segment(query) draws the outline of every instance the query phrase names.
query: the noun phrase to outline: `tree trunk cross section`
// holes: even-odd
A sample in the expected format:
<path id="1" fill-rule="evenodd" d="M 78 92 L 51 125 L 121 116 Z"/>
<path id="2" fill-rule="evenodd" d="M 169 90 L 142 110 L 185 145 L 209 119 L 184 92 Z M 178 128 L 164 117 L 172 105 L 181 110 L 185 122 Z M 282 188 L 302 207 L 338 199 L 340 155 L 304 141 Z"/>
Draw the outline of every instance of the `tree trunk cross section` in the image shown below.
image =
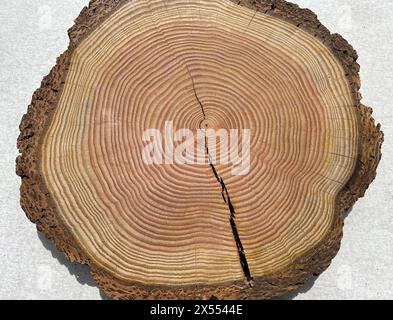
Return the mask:
<path id="1" fill-rule="evenodd" d="M 364 193 L 375 177 L 384 136 L 372 117 L 372 109 L 361 104 L 359 70 L 356 51 L 339 35 L 330 33 L 310 11 L 284 1 L 176 0 L 94 0 L 84 9 L 69 32 L 70 44 L 35 94 L 20 127 L 21 132 L 18 142 L 17 174 L 22 178 L 21 204 L 28 217 L 71 261 L 89 265 L 93 276 L 103 291 L 113 299 L 268 299 L 293 291 L 311 277 L 324 271 L 338 252 L 342 235 L 343 215 Z M 142 161 L 143 135 L 147 129 L 162 129 L 167 121 L 172 121 L 174 128 L 205 131 L 204 141 L 195 141 L 198 149 L 209 160 L 203 165 L 147 165 Z M 208 143 L 208 129 L 248 129 L 250 133 L 250 169 L 246 175 L 233 175 L 233 166 L 214 160 L 212 147 Z"/>

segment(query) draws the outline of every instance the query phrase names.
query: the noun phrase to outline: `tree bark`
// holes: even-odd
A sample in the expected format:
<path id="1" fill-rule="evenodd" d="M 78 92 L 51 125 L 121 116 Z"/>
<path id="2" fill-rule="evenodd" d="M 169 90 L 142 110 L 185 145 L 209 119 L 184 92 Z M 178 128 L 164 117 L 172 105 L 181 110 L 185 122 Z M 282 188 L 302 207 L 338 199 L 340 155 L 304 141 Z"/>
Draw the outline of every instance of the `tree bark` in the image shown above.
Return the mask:
<path id="1" fill-rule="evenodd" d="M 361 103 L 359 71 L 356 51 L 339 35 L 330 33 L 310 11 L 284 1 L 174 0 L 129 1 L 123 0 L 96 0 L 84 9 L 69 32 L 70 44 L 33 96 L 28 112 L 22 119 L 18 144 L 17 174 L 22 177 L 21 204 L 28 217 L 71 261 L 90 265 L 92 274 L 102 290 L 113 299 L 265 299 L 279 296 L 294 290 L 311 277 L 324 271 L 339 250 L 343 226 L 343 215 L 364 193 L 375 177 L 380 158 L 383 135 L 371 116 L 372 110 Z M 207 139 L 196 141 L 207 159 L 206 165 L 145 165 L 142 160 L 143 134 L 148 128 L 162 129 L 167 121 L 173 121 L 176 128 L 203 129 L 249 129 L 251 133 L 251 166 L 247 175 L 232 175 L 233 166 L 213 161 Z"/>

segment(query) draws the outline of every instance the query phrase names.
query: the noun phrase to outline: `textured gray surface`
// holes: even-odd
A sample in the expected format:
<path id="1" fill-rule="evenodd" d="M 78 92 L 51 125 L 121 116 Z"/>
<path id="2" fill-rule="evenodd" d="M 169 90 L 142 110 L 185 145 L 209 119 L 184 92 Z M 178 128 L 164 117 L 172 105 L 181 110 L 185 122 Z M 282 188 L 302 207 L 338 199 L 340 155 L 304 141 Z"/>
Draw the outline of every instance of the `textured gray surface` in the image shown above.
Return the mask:
<path id="1" fill-rule="evenodd" d="M 0 9 L 0 210 L 0 299 L 102 299 L 100 293 L 89 275 L 86 267 L 68 263 L 62 254 L 58 253 L 49 242 L 36 232 L 35 226 L 26 219 L 19 205 L 19 179 L 14 173 L 14 162 L 18 153 L 15 145 L 20 119 L 25 112 L 33 91 L 39 87 L 42 77 L 48 73 L 58 55 L 65 50 L 68 43 L 67 30 L 88 0 L 17 0 L 3 2 Z M 390 105 L 393 97 L 393 42 L 391 38 L 393 33 L 393 1 L 387 0 L 291 0 L 303 7 L 307 7 L 317 13 L 320 19 L 331 31 L 341 33 L 358 51 L 361 68 L 363 103 L 374 107 L 374 116 L 383 126 L 386 141 L 383 150 L 383 157 L 376 180 L 367 193 L 367 198 L 359 201 L 346 220 L 342 248 L 329 269 L 313 282 L 306 285 L 301 291 L 285 298 L 306 299 L 393 299 L 393 206 L 392 167 L 393 110 Z"/>

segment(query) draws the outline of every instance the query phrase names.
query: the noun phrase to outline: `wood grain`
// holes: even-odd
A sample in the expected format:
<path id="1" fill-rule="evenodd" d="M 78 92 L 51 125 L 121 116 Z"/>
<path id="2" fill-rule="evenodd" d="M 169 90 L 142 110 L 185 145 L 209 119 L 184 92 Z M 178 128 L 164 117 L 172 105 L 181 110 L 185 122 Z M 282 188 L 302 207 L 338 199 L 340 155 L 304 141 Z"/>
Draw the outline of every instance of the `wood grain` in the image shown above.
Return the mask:
<path id="1" fill-rule="evenodd" d="M 284 1 L 170 0 L 99 1 L 85 8 L 70 31 L 70 45 L 35 94 L 27 115 L 23 118 L 18 146 L 22 154 L 17 161 L 17 172 L 22 178 L 21 203 L 28 216 L 71 260 L 90 265 L 94 276 L 106 294 L 114 299 L 217 298 L 271 298 L 295 289 L 312 275 L 323 271 L 337 252 L 342 235 L 343 215 L 365 191 L 374 178 L 379 159 L 383 135 L 371 116 L 371 110 L 360 103 L 357 54 L 340 35 L 332 35 L 319 23 L 314 14 Z M 197 130 L 202 124 L 210 129 L 251 129 L 251 167 L 248 175 L 231 175 L 232 166 L 219 164 L 146 166 L 142 161 L 143 133 L 148 128 L 163 128 L 166 121 L 173 121 L 175 127 Z M 207 145 L 197 141 L 203 153 Z"/>

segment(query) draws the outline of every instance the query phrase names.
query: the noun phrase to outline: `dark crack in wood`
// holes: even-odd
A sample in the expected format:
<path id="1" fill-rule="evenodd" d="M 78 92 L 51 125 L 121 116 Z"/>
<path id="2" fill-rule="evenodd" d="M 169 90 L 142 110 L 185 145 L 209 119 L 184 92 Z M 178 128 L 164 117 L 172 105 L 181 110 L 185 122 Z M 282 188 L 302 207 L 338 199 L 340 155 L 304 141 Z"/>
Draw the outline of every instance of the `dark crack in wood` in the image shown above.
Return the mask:
<path id="1" fill-rule="evenodd" d="M 238 230 L 236 223 L 236 214 L 235 209 L 233 205 L 226 185 L 223 179 L 219 174 L 213 162 L 209 149 L 208 144 L 208 140 L 206 132 L 206 128 L 204 128 L 205 136 L 205 145 L 206 151 L 208 158 L 209 164 L 215 177 L 220 184 L 222 197 L 225 203 L 228 207 L 230 214 L 230 224 L 234 239 L 236 244 L 241 266 L 249 287 L 253 287 L 253 278 L 251 274 L 247 259 L 245 252 Z M 197 101 L 201 109 L 203 116 L 203 120 L 202 122 L 207 120 L 205 110 L 203 105 L 197 93 L 194 81 L 190 71 L 187 66 L 188 74 L 189 72 L 190 76 L 192 82 L 194 94 Z"/>

